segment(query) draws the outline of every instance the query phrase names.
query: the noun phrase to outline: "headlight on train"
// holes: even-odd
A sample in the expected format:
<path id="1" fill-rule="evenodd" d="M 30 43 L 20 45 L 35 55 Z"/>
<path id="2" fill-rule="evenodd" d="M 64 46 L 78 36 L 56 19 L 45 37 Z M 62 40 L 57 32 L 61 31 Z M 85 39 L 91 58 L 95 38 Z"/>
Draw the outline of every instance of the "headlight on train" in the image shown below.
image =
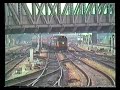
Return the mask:
<path id="1" fill-rule="evenodd" d="M 61 43 L 64 44 L 64 42 Z"/>

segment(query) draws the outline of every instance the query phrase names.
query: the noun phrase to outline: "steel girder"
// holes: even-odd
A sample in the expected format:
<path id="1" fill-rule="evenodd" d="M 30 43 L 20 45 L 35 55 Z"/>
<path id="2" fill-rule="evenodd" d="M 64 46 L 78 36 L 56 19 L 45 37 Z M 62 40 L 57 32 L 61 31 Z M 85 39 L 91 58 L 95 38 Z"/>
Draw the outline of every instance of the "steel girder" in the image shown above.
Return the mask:
<path id="1" fill-rule="evenodd" d="M 21 26 L 22 24 L 22 8 L 21 3 L 18 3 L 18 15 L 20 22 Z"/>
<path id="2" fill-rule="evenodd" d="M 34 24 L 35 21 L 37 25 L 38 24 L 40 23 L 37 23 L 39 19 L 39 15 L 41 17 L 42 15 L 44 24 L 48 24 L 49 21 L 50 22 L 52 18 L 53 17 L 54 17 L 55 21 L 59 24 L 61 24 L 61 20 L 60 20 L 59 16 L 67 16 L 67 13 L 70 17 L 71 15 L 70 23 L 77 23 L 75 22 L 76 20 L 78 17 L 75 17 L 75 20 L 75 21 L 74 21 L 74 16 L 83 16 L 84 14 L 85 21 L 82 22 L 88 23 L 86 22 L 89 21 L 90 16 L 93 15 L 93 10 L 95 7 L 95 12 L 94 16 L 97 16 L 97 21 L 98 24 L 100 19 L 101 21 L 101 19 L 104 14 L 106 8 L 107 10 L 107 14 L 109 15 L 105 15 L 109 17 L 109 20 L 107 21 L 111 21 L 109 16 L 111 15 L 111 10 L 112 12 L 112 16 L 113 14 L 112 18 L 114 18 L 115 12 L 114 10 L 115 6 L 112 2 L 112 5 L 111 3 L 107 4 L 109 3 L 102 3 L 98 5 L 97 3 L 89 3 L 86 8 L 85 3 L 78 3 L 75 8 L 74 10 L 73 7 L 73 3 L 66 3 L 65 5 L 62 14 L 60 8 L 61 8 L 60 4 L 55 3 L 53 6 L 51 3 L 41 4 L 41 5 L 40 7 L 38 3 L 32 3 L 32 14 L 31 16 L 30 11 L 25 3 L 20 4 L 19 2 L 18 5 L 18 11 L 17 13 L 15 9 L 14 11 L 14 5 L 7 3 L 9 4 L 5 4 L 5 7 L 8 8 L 9 8 L 10 12 L 11 12 L 13 17 L 14 17 L 14 21 L 19 25 L 20 24 L 20 20 L 22 20 L 17 16 L 21 17 L 25 15 L 21 14 L 21 8 L 23 8 L 25 10 L 26 14 L 28 17 L 29 22 L 30 24 Z M 45 15 L 41 12 L 43 12 L 43 7 L 45 7 L 45 14 L 47 15 Z M 51 12 L 50 15 L 48 15 L 48 8 L 49 8 Z M 38 14 L 36 16 L 36 6 L 38 10 Z M 51 16 L 50 21 L 49 20 L 49 18 L 45 16 Z M 6 20 L 8 19 L 7 16 L 8 16 L 6 13 Z M 64 19 L 65 19 L 64 17 L 62 21 L 65 22 Z M 57 12 L 54 10 L 57 9 Z M 36 20 L 37 17 L 37 22 Z M 6 8 L 5 10 L 7 10 Z M 18 12 L 18 16 L 17 14 Z M 98 16 L 96 15 L 100 15 Z M 22 4 L 22 7 L 21 6 Z M 98 19 L 99 17 L 99 20 Z"/>
<path id="3" fill-rule="evenodd" d="M 32 15 L 31 14 L 26 4 L 25 3 L 21 3 L 21 4 L 23 7 L 27 15 L 27 17 L 29 21 L 30 24 L 34 24 L 33 21 Z"/>
<path id="4" fill-rule="evenodd" d="M 20 23 L 17 13 L 15 10 L 15 6 L 14 8 L 12 3 L 8 3 L 7 5 L 9 9 L 12 14 L 12 17 L 15 23 L 15 24 L 19 25 Z M 7 12 L 6 11 L 6 13 L 7 13 Z M 8 19 L 8 18 L 7 17 L 7 19 Z"/>
<path id="5" fill-rule="evenodd" d="M 40 16 L 41 16 L 42 20 L 44 23 L 44 24 L 48 24 L 48 23 L 45 17 L 42 12 L 43 8 L 45 4 L 43 3 L 42 2 L 40 7 L 38 3 L 36 3 L 36 5 L 39 11 L 38 10 L 37 20 L 36 24 L 38 24 Z"/>
<path id="6" fill-rule="evenodd" d="M 36 21 L 36 10 L 35 3 L 32 3 L 32 12 L 34 24 Z"/>
<path id="7" fill-rule="evenodd" d="M 8 25 L 8 7 L 6 2 L 5 5 L 5 25 Z"/>
<path id="8" fill-rule="evenodd" d="M 57 5 L 56 3 L 53 7 L 51 3 L 48 4 L 48 5 L 51 11 L 52 15 L 52 16 L 56 19 L 54 20 L 60 24 L 60 22 L 59 18 L 56 13 L 55 10 L 55 9 L 57 6 Z M 56 7 L 55 8 L 55 6 L 56 6 Z"/>
<path id="9" fill-rule="evenodd" d="M 51 31 L 51 27 L 56 26 L 60 26 L 62 29 L 61 28 L 59 32 L 64 31 L 63 24 L 64 26 L 65 27 L 70 26 L 74 26 L 73 31 L 76 31 L 77 27 L 80 26 L 89 25 L 90 23 L 90 27 L 92 24 L 93 26 L 97 24 L 99 26 L 105 26 L 102 24 L 111 25 L 115 25 L 115 4 L 113 3 L 88 3 L 87 7 L 85 3 L 77 3 L 77 4 L 74 9 L 73 7 L 73 3 L 66 3 L 63 9 L 63 11 L 61 11 L 61 4 L 63 3 L 56 3 L 53 5 L 50 3 L 41 3 L 41 5 L 40 5 L 37 3 L 32 3 L 32 14 L 31 14 L 29 9 L 26 3 L 19 3 L 15 5 L 15 4 L 11 3 L 5 3 L 5 29 L 12 29 L 15 27 L 26 28 L 26 24 L 28 29 L 32 27 L 37 28 L 35 27 L 40 28 L 43 26 L 45 26 L 49 28 L 49 31 Z M 25 22 L 27 19 L 29 23 L 25 23 Z M 89 28 L 89 26 L 85 28 L 87 29 L 86 30 L 90 29 Z M 45 14 L 43 14 L 44 9 L 45 7 Z M 10 17 L 9 13 L 13 14 Z M 18 7 L 16 10 L 16 5 L 18 5 Z M 36 9 L 37 7 L 38 12 L 37 14 Z M 14 22 L 13 24 L 10 22 Z M 50 13 L 47 12 L 51 11 L 50 12 Z M 26 14 L 23 13 L 25 12 Z M 106 10 L 106 14 L 105 12 Z"/>

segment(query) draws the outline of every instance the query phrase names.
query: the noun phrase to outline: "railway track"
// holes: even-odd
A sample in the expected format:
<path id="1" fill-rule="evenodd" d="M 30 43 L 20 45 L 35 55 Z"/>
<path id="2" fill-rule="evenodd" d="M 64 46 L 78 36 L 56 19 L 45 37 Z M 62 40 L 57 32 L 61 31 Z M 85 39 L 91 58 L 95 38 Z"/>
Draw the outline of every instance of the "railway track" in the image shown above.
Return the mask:
<path id="1" fill-rule="evenodd" d="M 108 75 L 101 71 L 97 70 L 97 69 L 92 67 L 89 65 L 88 65 L 80 60 L 81 59 L 76 58 L 78 57 L 73 54 L 69 52 L 69 54 L 73 56 L 74 57 L 74 61 L 73 59 L 71 59 L 76 65 L 87 73 L 87 74 L 91 79 L 92 85 L 90 86 L 95 87 L 107 87 L 105 86 L 110 87 L 114 87 L 115 85 L 115 81 Z"/>
<path id="2" fill-rule="evenodd" d="M 32 75 L 32 78 L 30 78 L 27 80 L 22 81 L 15 84 L 13 85 L 16 86 L 26 86 L 30 87 L 29 83 L 30 85 L 30 82 L 32 82 L 37 79 L 38 75 L 39 76 L 38 74 L 35 78 L 35 76 L 33 77 Z M 58 73 L 58 69 L 56 70 L 55 70 L 52 72 L 45 74 L 46 75 L 41 75 L 41 78 L 45 78 L 50 76 L 48 75 L 52 75 L 54 73 Z M 43 85 L 42 87 L 44 87 Z M 36 75 L 36 74 L 35 73 L 35 75 Z"/>
<path id="3" fill-rule="evenodd" d="M 5 55 L 5 65 L 6 65 L 16 59 L 22 56 L 22 55 L 26 55 L 24 54 L 28 55 L 28 49 L 29 51 L 30 47 L 23 47 L 25 48 L 20 48 L 19 51 L 18 49 L 16 53 L 11 52 L 9 55 Z"/>
<path id="4" fill-rule="evenodd" d="M 6 80 L 6 86 L 27 86 L 27 83 L 29 83 L 36 79 L 43 71 L 47 65 L 48 64 L 47 61 L 49 60 L 45 60 L 45 62 L 44 67 L 40 68 L 41 69 L 33 73 L 25 75 L 21 77 L 13 78 L 15 79 Z M 24 50 L 26 51 L 29 49 Z"/>
<path id="5" fill-rule="evenodd" d="M 88 76 L 86 72 L 83 71 L 85 70 L 83 70 L 79 67 L 76 65 L 76 63 L 71 60 L 71 57 L 67 56 L 65 52 L 64 54 L 66 58 L 64 62 L 63 60 L 62 63 L 69 63 L 73 65 L 73 67 L 74 65 L 77 71 L 75 72 L 79 73 L 79 77 L 82 78 L 80 80 L 80 84 L 78 85 L 75 84 L 79 84 L 75 82 L 71 84 L 73 84 L 73 87 L 85 87 L 88 86 L 86 87 L 91 86 L 92 82 L 91 83 L 91 78 Z M 72 87 L 70 84 L 69 86 L 66 87 Z M 73 72 L 71 73 L 74 73 L 74 69 Z M 77 76 L 77 78 L 78 78 L 78 77 Z"/>
<path id="6" fill-rule="evenodd" d="M 82 52 L 86 52 L 94 57 L 97 56 L 97 57 L 102 59 L 106 61 L 113 62 L 114 64 L 114 61 L 115 57 L 113 56 L 111 56 L 99 55 L 94 52 L 90 51 L 85 51 L 81 49 L 76 45 L 74 45 L 70 47 L 74 47 L 72 48 L 76 49 L 76 51 L 80 52 L 78 51 Z M 94 54 L 93 55 L 93 53 L 94 53 Z"/>
<path id="7" fill-rule="evenodd" d="M 10 60 L 6 62 L 5 63 L 5 77 L 6 79 L 11 75 L 14 68 L 26 58 L 27 58 L 28 53 L 27 54 L 18 54 L 13 56 L 15 57 Z M 25 49 L 24 53 L 26 53 L 30 47 L 29 47 Z M 22 51 L 18 51 L 21 52 L 22 53 Z"/>
<path id="8" fill-rule="evenodd" d="M 51 57 L 48 62 L 49 62 L 49 63 L 43 72 L 37 79 L 32 82 L 31 86 L 38 87 L 49 87 L 60 86 L 60 82 L 59 84 L 62 72 L 62 67 L 61 69 L 60 64 L 58 60 L 56 59 L 58 58 L 53 58 L 53 56 L 51 61 Z M 42 74 L 44 77 L 45 78 L 42 77 L 41 79 Z"/>
<path id="9" fill-rule="evenodd" d="M 31 82 L 34 80 L 41 74 L 48 63 L 47 64 L 47 59 L 44 66 L 44 67 L 39 70 L 38 71 L 24 76 L 15 78 L 15 79 L 10 80 L 6 81 L 6 86 L 26 86 Z"/>
<path id="10" fill-rule="evenodd" d="M 16 84 L 14 85 L 17 86 L 22 86 L 37 87 L 53 87 L 60 86 L 60 82 L 62 75 L 62 68 L 60 67 L 60 63 L 59 62 L 55 56 L 57 55 L 55 54 L 50 54 L 52 55 L 47 55 L 49 56 L 46 62 L 47 62 L 44 68 L 41 73 L 38 74 L 38 73 L 35 74 L 36 76 L 33 75 L 32 77 L 28 79 L 23 81 Z"/>
<path id="11" fill-rule="evenodd" d="M 108 60 L 103 60 L 103 59 L 96 56 L 92 56 L 86 53 L 84 53 L 80 52 L 82 53 L 79 52 L 79 53 L 76 54 L 75 52 L 75 54 L 78 56 L 82 57 L 83 55 L 84 54 L 85 57 L 88 58 L 89 58 L 96 62 L 104 65 L 105 66 L 114 70 L 115 68 L 115 63 L 111 62 Z"/>
<path id="12" fill-rule="evenodd" d="M 14 60 L 13 60 L 8 63 L 7 64 L 6 66 L 5 64 L 5 78 L 7 79 L 11 74 L 11 73 L 16 66 L 24 60 L 27 56 L 22 56 L 24 57 Z"/>
<path id="13" fill-rule="evenodd" d="M 21 54 L 17 54 L 19 55 L 13 55 L 15 56 L 9 59 L 11 60 L 7 60 L 5 63 L 5 65 L 6 65 L 12 62 L 17 59 L 19 59 L 23 57 Z"/>
<path id="14" fill-rule="evenodd" d="M 104 57 L 103 59 L 103 57 L 89 52 L 79 51 L 78 50 L 78 48 L 72 47 L 76 50 L 75 51 L 78 51 L 76 52 L 75 53 L 77 56 L 90 58 L 94 61 L 98 61 L 97 62 L 102 64 L 108 67 L 108 68 L 115 69 L 115 62 L 111 61 Z"/>

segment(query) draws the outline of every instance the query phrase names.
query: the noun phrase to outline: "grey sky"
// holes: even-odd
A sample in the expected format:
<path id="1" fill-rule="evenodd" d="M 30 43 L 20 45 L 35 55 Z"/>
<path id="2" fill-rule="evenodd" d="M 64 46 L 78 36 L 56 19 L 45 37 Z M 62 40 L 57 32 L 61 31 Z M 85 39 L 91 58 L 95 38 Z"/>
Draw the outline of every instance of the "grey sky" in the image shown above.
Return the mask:
<path id="1" fill-rule="evenodd" d="M 27 3 L 27 5 L 31 13 L 32 13 L 32 3 Z M 65 5 L 65 3 L 61 3 L 61 12 L 62 12 Z M 75 8 L 77 4 L 78 3 L 73 3 L 73 4 L 74 10 Z M 43 14 L 45 14 L 45 6 L 43 9 Z M 38 13 L 38 9 L 36 7 L 36 15 Z M 93 8 L 93 14 L 95 14 L 95 8 Z M 49 12 L 47 13 L 50 14 L 50 9 L 48 7 Z M 108 11 L 106 10 L 105 10 L 104 14 Z M 86 3 L 86 8 L 88 4 L 89 3 Z M 41 4 L 40 2 L 39 5 Z M 54 4 L 53 2 L 52 4 Z M 56 8 L 56 10 L 57 10 L 57 9 Z"/>

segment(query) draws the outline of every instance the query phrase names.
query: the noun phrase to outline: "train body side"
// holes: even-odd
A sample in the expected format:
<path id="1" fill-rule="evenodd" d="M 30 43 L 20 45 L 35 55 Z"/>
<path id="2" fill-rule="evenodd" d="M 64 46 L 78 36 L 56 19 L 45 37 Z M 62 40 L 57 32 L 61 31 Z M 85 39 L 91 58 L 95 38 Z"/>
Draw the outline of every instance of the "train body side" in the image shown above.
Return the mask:
<path id="1" fill-rule="evenodd" d="M 52 50 L 67 50 L 67 40 L 66 36 L 54 36 L 46 40 L 43 40 L 42 42 L 42 46 L 45 46 Z M 39 40 L 35 39 L 32 41 L 32 46 L 35 47 L 37 47 L 38 41 Z M 40 45 L 40 40 L 39 43 Z"/>

